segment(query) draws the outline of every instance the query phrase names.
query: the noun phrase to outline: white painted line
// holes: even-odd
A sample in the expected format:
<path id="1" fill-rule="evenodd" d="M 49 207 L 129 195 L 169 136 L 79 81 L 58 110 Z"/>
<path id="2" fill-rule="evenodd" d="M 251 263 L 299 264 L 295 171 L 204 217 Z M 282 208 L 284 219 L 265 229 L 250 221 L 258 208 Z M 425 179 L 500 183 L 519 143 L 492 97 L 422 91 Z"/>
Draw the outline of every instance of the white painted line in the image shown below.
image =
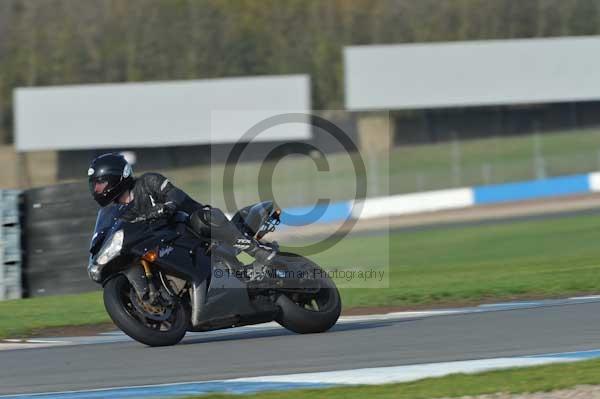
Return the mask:
<path id="1" fill-rule="evenodd" d="M 127 398 L 154 396 L 168 397 L 179 396 L 183 391 L 186 395 L 223 392 L 234 393 L 253 393 L 263 391 L 298 389 L 309 387 L 314 388 L 341 385 L 371 385 L 407 382 L 459 373 L 470 374 L 516 367 L 526 367 L 577 361 L 582 359 L 568 357 L 569 353 L 560 353 L 553 357 L 549 355 L 532 358 L 525 357 L 473 360 L 374 368 L 280 375 L 241 378 L 224 380 L 216 380 L 105 388 L 80 391 L 46 392 L 48 393 L 5 395 L 0 395 L 0 398 L 17 398 L 26 397 L 33 398 L 48 394 L 51 398 L 68 397 L 72 398 L 97 397 L 99 393 L 105 393 L 106 397 Z M 573 352 L 574 357 L 579 353 Z M 599 356 L 600 351 L 596 350 Z"/>
<path id="2" fill-rule="evenodd" d="M 473 311 L 472 308 L 465 308 L 464 310 L 453 309 L 451 310 L 418 311 L 395 312 L 384 314 L 367 315 L 347 316 L 341 316 L 337 323 L 347 323 L 365 321 L 373 321 L 396 320 L 408 318 L 423 317 L 427 317 L 443 315 L 459 314 L 464 313 Z"/>
<path id="3" fill-rule="evenodd" d="M 505 303 L 485 304 L 479 305 L 479 307 L 511 307 L 526 306 L 536 306 L 543 305 L 543 302 L 515 302 L 511 303 Z"/>
<path id="4" fill-rule="evenodd" d="M 33 349 L 45 348 L 53 345 L 44 344 L 24 343 L 1 343 L 0 341 L 0 351 L 7 350 Z"/>
<path id="5" fill-rule="evenodd" d="M 327 384 L 368 385 L 404 382 L 413 381 L 426 378 L 437 377 L 458 373 L 475 373 L 506 368 L 535 366 L 563 362 L 573 362 L 579 359 L 542 357 L 534 358 L 521 358 L 503 358 L 423 364 L 403 366 L 370 368 L 324 372 L 281 375 L 235 379 L 231 381 L 258 382 L 294 382 Z"/>
<path id="6" fill-rule="evenodd" d="M 568 357 L 570 356 L 575 359 L 576 358 L 580 358 L 582 354 L 598 354 L 598 357 L 600 357 L 600 349 L 594 349 L 590 350 L 575 351 L 569 352 L 562 352 L 550 353 L 539 355 L 532 355 L 527 357 L 556 357 L 554 356 Z"/>
<path id="7" fill-rule="evenodd" d="M 124 334 L 120 331 L 112 331 L 110 332 L 103 332 L 98 334 L 98 335 L 103 336 L 111 336 L 120 335 Z"/>
<path id="8" fill-rule="evenodd" d="M 56 340 L 38 339 L 27 339 L 26 342 L 31 343 L 61 343 L 65 341 Z"/>
<path id="9" fill-rule="evenodd" d="M 567 299 L 571 300 L 587 300 L 600 299 L 600 295 L 592 295 L 590 296 L 573 297 Z"/>
<path id="10" fill-rule="evenodd" d="M 583 303 L 600 300 L 600 295 L 594 296 L 575 297 L 564 299 L 542 300 L 534 302 L 513 302 L 489 304 L 463 308 L 394 312 L 382 314 L 347 316 L 340 317 L 338 324 L 399 320 L 450 315 L 477 313 L 505 310 L 515 310 L 528 307 L 540 307 Z M 14 339 L 0 341 L 0 351 L 7 350 L 32 348 L 38 344 L 37 348 L 57 346 L 72 346 L 124 342 L 132 342 L 131 338 L 119 331 L 114 331 L 93 336 L 69 337 L 49 337 L 32 340 Z M 262 324 L 204 332 L 191 332 L 186 335 L 186 339 L 210 338 L 217 336 L 237 335 L 255 332 L 284 329 L 277 322 L 271 322 Z"/>

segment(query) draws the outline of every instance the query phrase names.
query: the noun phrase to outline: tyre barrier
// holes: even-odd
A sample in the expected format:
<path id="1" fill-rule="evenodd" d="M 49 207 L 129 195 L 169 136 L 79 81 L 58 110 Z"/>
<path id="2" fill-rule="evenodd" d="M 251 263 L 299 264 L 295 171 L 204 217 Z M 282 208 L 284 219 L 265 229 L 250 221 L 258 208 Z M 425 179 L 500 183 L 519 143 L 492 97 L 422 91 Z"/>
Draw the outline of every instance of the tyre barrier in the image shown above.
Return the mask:
<path id="1" fill-rule="evenodd" d="M 15 299 L 22 297 L 22 277 L 21 231 L 19 220 L 21 201 L 21 195 L 20 191 L 14 190 L 0 190 L 0 300 Z"/>
<path id="2" fill-rule="evenodd" d="M 78 293 L 90 291 L 100 288 L 87 276 L 88 249 L 95 222 L 98 207 L 89 194 L 87 183 L 76 182 L 26 190 L 23 195 L 22 219 L 23 239 L 22 246 L 24 255 L 22 276 L 24 293 L 29 297 Z"/>

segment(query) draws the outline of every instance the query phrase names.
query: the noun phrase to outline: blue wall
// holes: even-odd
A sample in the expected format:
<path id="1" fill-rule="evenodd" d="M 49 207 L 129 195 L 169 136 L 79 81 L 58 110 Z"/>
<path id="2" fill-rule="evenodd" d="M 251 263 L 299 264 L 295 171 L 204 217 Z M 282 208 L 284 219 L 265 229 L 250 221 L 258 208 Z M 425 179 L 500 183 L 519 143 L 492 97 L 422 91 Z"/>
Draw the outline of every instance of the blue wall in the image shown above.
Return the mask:
<path id="1" fill-rule="evenodd" d="M 588 175 L 586 174 L 529 181 L 485 186 L 473 187 L 475 201 L 475 205 L 506 202 L 548 197 L 588 193 L 590 191 Z"/>
<path id="2" fill-rule="evenodd" d="M 447 209 L 469 206 L 499 203 L 581 194 L 592 192 L 590 185 L 590 175 L 582 174 L 536 180 L 492 185 L 472 187 L 472 202 L 468 201 L 461 205 L 454 204 Z M 345 201 L 324 205 L 315 205 L 303 207 L 285 208 L 281 217 L 282 225 L 293 226 L 301 226 L 316 223 L 326 223 L 345 220 L 351 216 L 352 206 L 352 201 Z M 398 199 L 400 195 L 389 197 L 389 203 L 386 207 L 390 210 L 390 214 L 394 214 L 394 207 L 398 207 Z M 440 192 L 431 192 L 432 197 Z M 381 206 L 381 197 L 377 202 Z M 366 199 L 366 204 L 371 200 Z"/>
<path id="3" fill-rule="evenodd" d="M 283 210 L 281 217 L 281 222 L 283 225 L 296 226 L 300 226 L 315 223 L 325 223 L 337 221 L 342 221 L 350 217 L 351 211 L 351 201 L 345 201 L 343 202 L 332 203 L 328 205 L 316 205 L 303 207 L 287 208 Z"/>

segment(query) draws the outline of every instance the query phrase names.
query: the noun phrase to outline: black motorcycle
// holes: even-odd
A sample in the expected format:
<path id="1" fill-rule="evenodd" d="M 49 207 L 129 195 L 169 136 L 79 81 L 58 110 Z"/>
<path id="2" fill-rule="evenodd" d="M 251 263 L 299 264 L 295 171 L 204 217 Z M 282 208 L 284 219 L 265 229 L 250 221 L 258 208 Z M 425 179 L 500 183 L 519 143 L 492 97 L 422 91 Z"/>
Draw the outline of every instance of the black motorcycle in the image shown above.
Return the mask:
<path id="1" fill-rule="evenodd" d="M 188 331 L 206 331 L 276 321 L 284 327 L 297 333 L 315 333 L 327 331 L 336 323 L 341 311 L 340 295 L 334 283 L 318 265 L 303 256 L 290 253 L 278 253 L 268 266 L 258 270 L 256 264 L 245 265 L 238 260 L 239 251 L 226 242 L 220 242 L 198 234 L 189 226 L 189 215 L 179 212 L 169 218 L 130 222 L 121 219 L 127 205 L 114 205 L 100 209 L 91 244 L 88 271 L 91 279 L 103 286 L 105 307 L 113 322 L 130 337 L 149 346 L 164 346 L 177 344 Z M 260 240 L 279 224 L 280 209 L 275 209 L 272 202 L 266 201 L 242 209 L 230 220 L 245 234 Z"/>

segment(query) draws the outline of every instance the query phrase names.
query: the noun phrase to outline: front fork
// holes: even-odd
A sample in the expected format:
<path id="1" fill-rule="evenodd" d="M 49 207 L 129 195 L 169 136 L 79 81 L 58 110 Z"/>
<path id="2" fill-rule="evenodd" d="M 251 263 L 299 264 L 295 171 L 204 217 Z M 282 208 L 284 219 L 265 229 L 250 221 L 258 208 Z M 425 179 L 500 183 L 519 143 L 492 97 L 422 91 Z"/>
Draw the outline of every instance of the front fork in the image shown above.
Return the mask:
<path id="1" fill-rule="evenodd" d="M 159 294 L 153 282 L 153 276 L 151 268 L 151 263 L 146 260 L 141 259 L 139 264 L 134 263 L 126 270 L 123 273 L 127 278 L 133 287 L 140 299 L 148 298 L 148 302 L 152 304 L 158 298 Z"/>
<path id="2" fill-rule="evenodd" d="M 150 262 L 142 258 L 140 261 L 143 269 L 147 284 L 148 288 L 150 303 L 154 303 L 158 296 L 159 295 L 153 282 L 153 276 Z"/>
<path id="3" fill-rule="evenodd" d="M 147 293 L 150 304 L 160 295 L 153 283 L 153 276 L 151 262 L 144 259 L 140 259 L 140 263 L 141 267 L 137 265 L 133 265 L 124 273 L 134 288 L 140 299 L 145 298 Z M 190 293 L 192 316 L 191 321 L 193 326 L 197 326 L 202 322 L 201 317 L 201 313 L 206 301 L 207 283 L 206 278 L 201 282 L 193 282 L 190 288 Z"/>

